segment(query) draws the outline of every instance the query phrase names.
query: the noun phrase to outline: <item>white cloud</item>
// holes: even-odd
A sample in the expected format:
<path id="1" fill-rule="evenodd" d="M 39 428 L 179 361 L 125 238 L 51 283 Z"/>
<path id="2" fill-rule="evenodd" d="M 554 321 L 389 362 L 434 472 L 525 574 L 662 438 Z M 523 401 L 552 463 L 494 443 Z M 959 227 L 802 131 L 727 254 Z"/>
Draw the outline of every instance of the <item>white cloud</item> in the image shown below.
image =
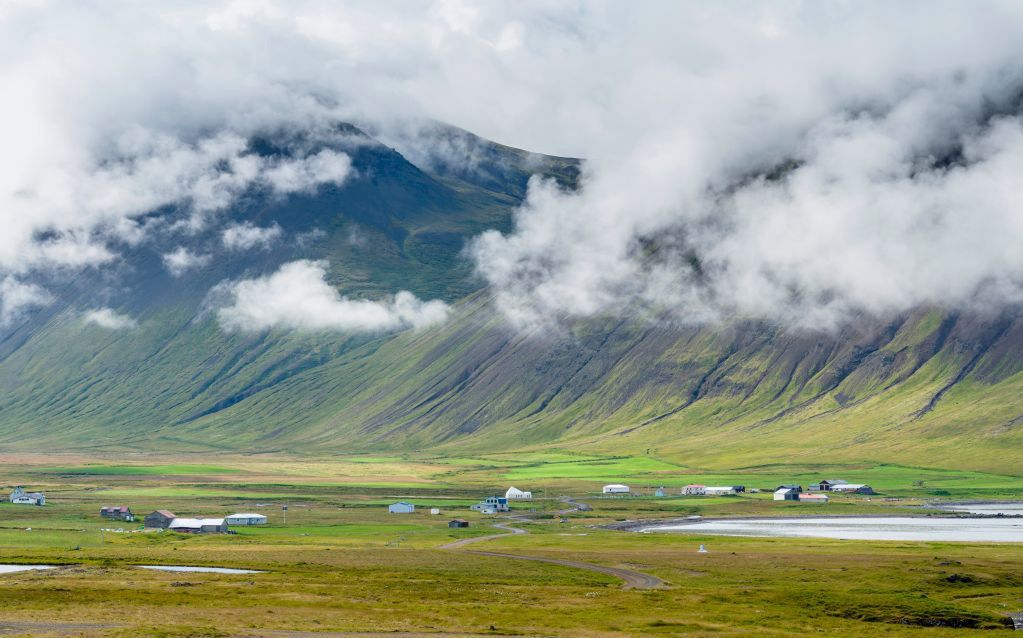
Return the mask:
<path id="1" fill-rule="evenodd" d="M 224 229 L 221 236 L 223 245 L 230 250 L 248 250 L 256 247 L 267 248 L 281 235 L 282 229 L 275 223 L 268 227 L 258 227 L 246 222 L 239 224 L 234 224 Z"/>
<path id="2" fill-rule="evenodd" d="M 303 330 L 325 330 L 375 332 L 427 327 L 445 321 L 449 308 L 441 301 L 423 302 L 410 292 L 402 291 L 387 301 L 353 300 L 342 296 L 326 282 L 326 262 L 301 260 L 285 264 L 275 273 L 259 278 L 232 282 L 222 287 L 230 302 L 218 310 L 218 318 L 226 330 L 255 331 L 278 327 Z"/>
<path id="3" fill-rule="evenodd" d="M 83 321 L 88 324 L 94 324 L 101 327 L 112 330 L 119 330 L 132 329 L 137 327 L 137 322 L 129 316 L 117 312 L 110 308 L 105 307 L 88 311 L 83 314 Z"/>
<path id="4" fill-rule="evenodd" d="M 164 266 L 173 277 L 179 277 L 188 271 L 196 268 L 200 268 L 208 264 L 211 259 L 209 255 L 197 254 L 190 251 L 183 246 L 179 246 L 173 251 L 162 256 Z"/>
<path id="5" fill-rule="evenodd" d="M 496 291 L 502 308 L 521 323 L 606 312 L 642 312 L 696 322 L 737 314 L 828 325 L 856 311 L 891 312 L 921 303 L 968 305 L 979 294 L 998 304 L 1019 300 L 1023 268 L 1016 248 L 1023 239 L 1015 198 L 1023 76 L 1023 5 L 1011 1 L 866 3 L 536 2 L 469 4 L 455 1 L 353 4 L 270 0 L 256 3 L 182 1 L 167 7 L 128 2 L 62 5 L 46 2 L 5 5 L 0 20 L 0 76 L 5 112 L 0 121 L 0 274 L 21 273 L 48 265 L 101 265 L 116 258 L 99 229 L 138 242 L 137 216 L 162 205 L 194 212 L 196 228 L 250 187 L 296 193 L 351 177 L 348 157 L 319 147 L 297 148 L 289 161 L 247 147 L 253 135 L 271 130 L 330 138 L 335 120 L 371 121 L 385 132 L 403 118 L 433 118 L 527 149 L 589 158 L 581 194 L 567 194 L 536 184 L 509 235 L 485 234 L 474 247 L 479 271 Z M 472 149 L 455 144 L 432 154 L 479 161 Z M 416 157 L 418 135 L 391 134 Z"/>
<path id="6" fill-rule="evenodd" d="M 4 327 L 21 317 L 25 312 L 34 307 L 45 306 L 53 301 L 52 295 L 38 285 L 23 283 L 11 276 L 0 279 L 0 327 Z"/>

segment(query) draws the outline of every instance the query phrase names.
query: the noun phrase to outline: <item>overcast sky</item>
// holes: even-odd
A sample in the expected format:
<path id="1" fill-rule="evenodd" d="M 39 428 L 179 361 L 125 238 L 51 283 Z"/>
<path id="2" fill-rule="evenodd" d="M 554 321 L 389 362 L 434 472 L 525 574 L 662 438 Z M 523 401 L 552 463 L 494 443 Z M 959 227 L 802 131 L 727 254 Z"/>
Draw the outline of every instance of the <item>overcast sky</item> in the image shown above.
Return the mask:
<path id="1" fill-rule="evenodd" d="M 537 182 L 510 235 L 489 233 L 474 242 L 472 255 L 507 316 L 521 326 L 601 313 L 635 312 L 687 321 L 709 321 L 739 315 L 826 327 L 861 312 L 894 313 L 919 304 L 969 306 L 1020 301 L 1023 278 L 1023 222 L 1018 175 L 1023 174 L 1023 4 L 1016 2 L 371 2 L 54 2 L 15 0 L 0 4 L 0 318 L 49 299 L 49 293 L 25 281 L 33 270 L 103 268 L 118 259 L 117 242 L 141 241 L 137 216 L 169 202 L 191 208 L 199 228 L 253 183 L 289 193 L 348 178 L 347 157 L 317 156 L 270 164 L 247 151 L 245 137 L 262 126 L 287 126 L 313 130 L 339 118 L 372 123 L 385 132 L 403 118 L 434 118 L 513 146 L 588 159 L 582 191 L 569 194 Z M 257 249 L 276 239 L 272 229 L 243 228 L 224 236 L 225 247 Z M 290 276 L 317 277 L 323 265 L 298 264 L 259 285 L 272 288 Z M 164 259 L 183 278 L 201 256 L 174 252 Z M 306 280 L 315 299 L 353 304 Z M 92 315 L 94 323 L 116 324 L 109 315 Z"/>

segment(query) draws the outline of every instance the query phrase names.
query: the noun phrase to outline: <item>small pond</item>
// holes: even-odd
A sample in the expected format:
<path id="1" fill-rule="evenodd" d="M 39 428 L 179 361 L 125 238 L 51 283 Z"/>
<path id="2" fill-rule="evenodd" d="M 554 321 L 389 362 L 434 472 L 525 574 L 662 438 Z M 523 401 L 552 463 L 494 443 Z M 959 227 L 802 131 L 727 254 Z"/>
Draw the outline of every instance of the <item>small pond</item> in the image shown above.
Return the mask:
<path id="1" fill-rule="evenodd" d="M 779 518 L 712 520 L 651 526 L 638 530 L 644 532 L 671 532 L 693 534 L 766 537 L 804 537 L 861 540 L 995 542 L 1023 542 L 1023 519 L 915 517 L 817 517 L 813 518 Z"/>
<path id="2" fill-rule="evenodd" d="M 45 570 L 54 569 L 56 566 L 48 565 L 11 564 L 0 564 L 0 574 L 13 573 L 27 571 Z"/>
<path id="3" fill-rule="evenodd" d="M 191 566 L 158 565 L 141 565 L 137 567 L 145 569 L 174 572 L 207 573 L 230 574 L 248 574 L 265 573 L 264 571 L 256 570 L 213 567 Z"/>

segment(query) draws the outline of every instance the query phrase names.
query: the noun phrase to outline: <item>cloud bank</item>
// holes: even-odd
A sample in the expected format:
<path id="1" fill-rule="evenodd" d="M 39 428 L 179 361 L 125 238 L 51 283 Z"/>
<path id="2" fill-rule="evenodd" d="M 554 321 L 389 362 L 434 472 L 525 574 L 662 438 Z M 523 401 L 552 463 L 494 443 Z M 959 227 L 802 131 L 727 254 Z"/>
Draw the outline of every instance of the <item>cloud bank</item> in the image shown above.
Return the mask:
<path id="1" fill-rule="evenodd" d="M 5 4 L 0 11 L 0 86 L 6 99 L 0 125 L 0 276 L 22 280 L 38 269 L 103 268 L 118 259 L 116 242 L 141 242 L 139 216 L 164 206 L 190 214 L 194 233 L 250 187 L 288 194 L 343 181 L 353 175 L 347 154 L 301 147 L 289 158 L 259 152 L 249 141 L 265 131 L 287 131 L 327 138 L 338 119 L 368 124 L 409 156 L 478 161 L 469 148 L 428 149 L 407 123 L 424 118 L 456 124 L 494 140 L 531 150 L 588 158 L 580 192 L 568 193 L 535 181 L 510 233 L 487 232 L 473 244 L 472 257 L 503 311 L 516 325 L 531 326 L 598 314 L 631 314 L 682 321 L 715 321 L 739 315 L 825 328 L 863 313 L 886 314 L 924 303 L 958 307 L 1015 303 L 1023 299 L 1023 221 L 1015 178 L 1023 164 L 1023 5 L 1008 1 L 882 3 L 532 2 L 481 4 L 454 1 L 344 4 L 302 1 L 63 4 L 44 2 Z"/>
<path id="2" fill-rule="evenodd" d="M 411 328 L 420 329 L 444 321 L 449 311 L 447 305 L 439 301 L 423 302 L 410 292 L 401 291 L 388 301 L 353 300 L 341 295 L 326 282 L 326 262 L 301 260 L 285 264 L 276 272 L 263 277 L 224 284 L 221 291 L 229 301 L 217 311 L 220 324 L 229 331 L 257 331 L 275 328 L 282 328 L 315 331 L 384 332 Z"/>
<path id="3" fill-rule="evenodd" d="M 5 327 L 18 319 L 27 311 L 32 308 L 47 305 L 53 301 L 53 297 L 39 286 L 21 282 L 10 275 L 0 280 L 0 327 Z"/>

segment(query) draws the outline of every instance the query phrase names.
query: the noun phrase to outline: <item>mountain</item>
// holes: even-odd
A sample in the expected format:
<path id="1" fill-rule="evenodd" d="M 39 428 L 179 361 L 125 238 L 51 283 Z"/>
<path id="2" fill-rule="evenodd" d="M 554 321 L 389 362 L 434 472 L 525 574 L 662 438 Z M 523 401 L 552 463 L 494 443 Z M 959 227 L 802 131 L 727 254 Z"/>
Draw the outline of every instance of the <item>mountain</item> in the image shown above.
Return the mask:
<path id="1" fill-rule="evenodd" d="M 964 313 L 924 307 L 883 321 L 864 317 L 837 332 L 792 331 L 769 323 L 739 320 L 717 326 L 684 326 L 611 316 L 576 322 L 561 334 L 515 332 L 505 324 L 462 253 L 466 242 L 485 229 L 507 230 L 532 174 L 554 178 L 565 188 L 578 188 L 579 162 L 511 149 L 440 124 L 426 130 L 402 153 L 345 124 L 328 146 L 349 153 L 356 173 L 346 184 L 285 197 L 249 193 L 230 209 L 222 223 L 278 224 L 285 238 L 266 249 L 227 254 L 215 232 L 200 233 L 185 242 L 191 252 L 214 255 L 206 265 L 179 278 L 169 275 L 160 257 L 184 241 L 169 234 L 124 250 L 118 267 L 44 282 L 58 300 L 0 334 L 0 446 L 6 449 L 116 449 L 325 453 L 435 449 L 459 454 L 556 446 L 604 453 L 647 452 L 701 467 L 734 467 L 783 462 L 888 462 L 1010 472 L 1020 469 L 1011 452 L 1023 443 L 1023 324 L 1018 309 Z M 224 332 L 209 307 L 210 293 L 220 282 L 265 274 L 294 259 L 326 259 L 331 283 L 348 296 L 374 298 L 402 289 L 454 304 L 450 320 L 431 328 L 388 334 L 309 333 L 276 329 L 253 333 Z M 131 315 L 140 324 L 134 330 L 112 330 L 83 322 L 81 313 L 100 304 Z M 287 154 L 296 141 L 281 133 L 251 142 L 261 155 Z"/>

